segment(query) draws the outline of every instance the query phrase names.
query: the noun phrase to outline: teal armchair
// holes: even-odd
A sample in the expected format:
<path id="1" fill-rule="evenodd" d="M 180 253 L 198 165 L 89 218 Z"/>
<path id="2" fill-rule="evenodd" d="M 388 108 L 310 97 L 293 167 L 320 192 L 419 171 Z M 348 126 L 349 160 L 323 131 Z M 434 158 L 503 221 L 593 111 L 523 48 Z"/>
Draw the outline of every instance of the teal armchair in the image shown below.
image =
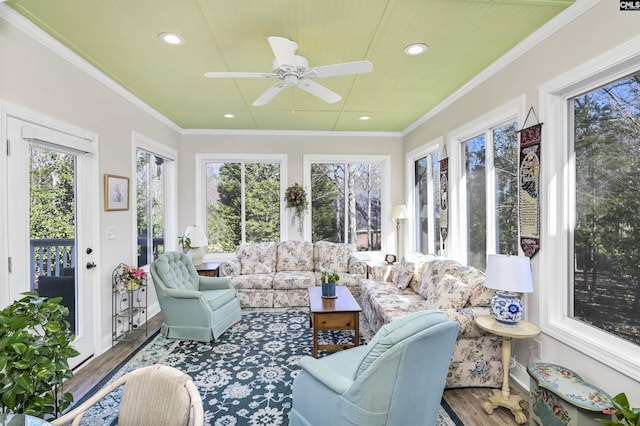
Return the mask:
<path id="1" fill-rule="evenodd" d="M 368 345 L 348 349 L 319 359 L 304 357 L 300 360 L 301 371 L 293 382 L 293 402 L 289 425 L 400 425 L 435 425 L 445 385 L 446 377 L 458 330 L 458 323 L 450 321 L 444 313 L 436 310 L 427 310 L 410 314 L 385 325 L 378 331 Z"/>
<path id="2" fill-rule="evenodd" d="M 241 310 L 237 292 L 228 278 L 203 277 L 198 274 L 190 258 L 183 253 L 175 252 L 166 252 L 158 257 L 150 266 L 150 271 L 164 320 L 161 329 L 163 335 L 168 338 L 193 340 L 208 342 L 219 337 L 232 325 L 241 320 Z"/>

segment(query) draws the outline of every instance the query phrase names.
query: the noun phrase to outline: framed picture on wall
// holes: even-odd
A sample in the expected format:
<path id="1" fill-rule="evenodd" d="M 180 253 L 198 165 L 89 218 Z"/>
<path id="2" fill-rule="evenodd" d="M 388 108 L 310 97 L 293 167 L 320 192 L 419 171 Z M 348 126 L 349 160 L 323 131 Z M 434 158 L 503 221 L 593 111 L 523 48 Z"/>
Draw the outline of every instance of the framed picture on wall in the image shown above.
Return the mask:
<path id="1" fill-rule="evenodd" d="M 120 176 L 105 174 L 104 193 L 105 198 L 104 201 L 105 211 L 129 210 L 129 178 Z"/>

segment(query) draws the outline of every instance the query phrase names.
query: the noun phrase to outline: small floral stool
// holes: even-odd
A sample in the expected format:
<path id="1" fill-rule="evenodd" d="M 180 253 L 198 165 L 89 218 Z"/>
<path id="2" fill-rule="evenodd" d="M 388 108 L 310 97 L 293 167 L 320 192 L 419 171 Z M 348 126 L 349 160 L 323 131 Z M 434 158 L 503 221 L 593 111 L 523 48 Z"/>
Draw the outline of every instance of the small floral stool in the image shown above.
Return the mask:
<path id="1" fill-rule="evenodd" d="M 602 411 L 610 406 L 610 396 L 602 390 L 583 381 L 580 376 L 568 369 L 554 364 L 544 363 L 530 363 L 527 368 L 530 379 L 530 418 L 529 425 L 556 426 L 567 425 L 571 426 L 602 425 L 594 420 L 597 418 L 606 418 Z"/>

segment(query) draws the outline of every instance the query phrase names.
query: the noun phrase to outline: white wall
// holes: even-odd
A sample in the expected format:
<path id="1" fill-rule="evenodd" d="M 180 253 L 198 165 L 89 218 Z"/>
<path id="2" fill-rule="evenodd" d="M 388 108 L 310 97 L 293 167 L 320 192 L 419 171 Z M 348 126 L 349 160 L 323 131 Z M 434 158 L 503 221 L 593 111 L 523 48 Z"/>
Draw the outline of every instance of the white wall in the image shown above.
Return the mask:
<path id="1" fill-rule="evenodd" d="M 46 47 L 6 20 L 0 18 L 0 105 L 6 110 L 17 107 L 93 132 L 99 136 L 99 161 L 100 187 L 95 188 L 103 201 L 103 174 L 108 173 L 132 178 L 132 131 L 137 132 L 173 148 L 177 151 L 180 137 L 176 127 L 151 115 Z M 100 352 L 111 345 L 111 272 L 121 262 L 132 264 L 136 263 L 135 240 L 135 206 L 133 199 L 129 211 L 115 211 L 105 212 L 101 200 L 99 220 L 99 247 L 94 248 L 100 256 L 95 261 L 99 278 L 95 284 L 101 308 L 98 342 Z M 107 240 L 104 235 L 106 227 L 115 227 L 117 234 L 117 239 Z M 158 305 L 152 290 L 149 301 Z M 1 12 L 6 13 L 7 6 L 0 4 Z"/>
<path id="2" fill-rule="evenodd" d="M 404 137 L 404 150 L 408 152 L 438 137 L 446 139 L 449 132 L 524 94 L 527 111 L 532 105 L 540 118 L 538 90 L 544 83 L 629 40 L 640 35 L 640 13 L 618 11 L 618 1 L 603 0 L 519 58 L 488 79 Z M 566 366 L 573 369 L 586 380 L 612 394 L 625 391 L 636 407 L 640 405 L 640 383 L 544 334 L 538 338 L 542 344 L 541 360 Z M 541 323 L 539 309 L 541 302 L 538 293 L 527 295 L 527 315 L 529 320 L 537 324 Z M 531 341 L 514 341 L 514 351 L 520 366 L 525 368 L 529 361 L 529 349 Z M 539 276 L 542 269 L 540 252 L 532 261 L 536 289 L 557 284 L 553 282 L 540 282 Z M 518 379 L 528 384 L 527 372 L 518 367 L 511 372 Z M 543 139 L 541 149 L 542 155 L 549 151 L 544 146 L 556 142 Z M 545 242 L 543 238 L 541 251 L 545 251 Z M 545 188 L 548 182 L 541 182 L 541 188 Z"/>

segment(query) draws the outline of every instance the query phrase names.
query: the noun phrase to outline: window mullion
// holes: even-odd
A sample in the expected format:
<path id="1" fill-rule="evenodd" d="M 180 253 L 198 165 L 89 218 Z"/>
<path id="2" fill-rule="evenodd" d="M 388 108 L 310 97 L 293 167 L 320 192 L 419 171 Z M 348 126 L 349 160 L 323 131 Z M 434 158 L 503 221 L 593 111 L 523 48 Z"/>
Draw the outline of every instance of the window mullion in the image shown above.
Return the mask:
<path id="1" fill-rule="evenodd" d="M 496 224 L 498 212 L 496 210 L 496 176 L 494 156 L 494 134 L 493 129 L 488 129 L 485 133 L 486 142 L 485 147 L 485 180 L 486 184 L 485 188 L 486 204 L 486 254 L 497 254 L 497 247 Z"/>
<path id="2" fill-rule="evenodd" d="M 246 189 L 245 184 L 246 186 L 245 175 L 245 163 L 241 161 L 240 165 L 241 195 L 241 212 L 240 216 L 241 224 L 241 242 L 246 244 L 246 217 L 245 219 L 246 211 Z"/>

